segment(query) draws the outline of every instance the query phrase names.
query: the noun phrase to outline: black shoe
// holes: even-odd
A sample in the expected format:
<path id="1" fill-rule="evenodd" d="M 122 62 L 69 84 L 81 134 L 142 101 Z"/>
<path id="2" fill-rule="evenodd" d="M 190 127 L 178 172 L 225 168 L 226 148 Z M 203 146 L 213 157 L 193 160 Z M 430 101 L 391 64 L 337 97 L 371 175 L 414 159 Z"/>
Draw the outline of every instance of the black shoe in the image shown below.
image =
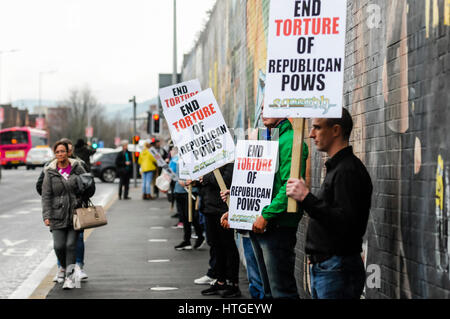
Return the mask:
<path id="1" fill-rule="evenodd" d="M 197 238 L 193 248 L 196 249 L 197 249 L 201 248 L 205 241 L 205 239 L 202 235 L 202 237 L 199 237 Z"/>
<path id="2" fill-rule="evenodd" d="M 131 200 L 131 197 L 124 197 L 124 200 Z"/>
<path id="3" fill-rule="evenodd" d="M 176 213 L 172 215 L 171 218 L 179 218 L 179 214 L 177 213 Z"/>
<path id="4" fill-rule="evenodd" d="M 202 295 L 207 295 L 205 296 L 214 295 L 219 295 L 221 291 L 222 293 L 228 287 L 225 283 L 221 285 L 216 281 L 211 287 L 202 291 L 201 292 Z"/>
<path id="5" fill-rule="evenodd" d="M 226 289 L 223 292 L 221 296 L 223 297 L 221 298 L 237 298 L 241 296 L 241 292 L 239 288 L 238 284 L 233 284 L 229 285 L 226 285 Z"/>
<path id="6" fill-rule="evenodd" d="M 191 250 L 192 248 L 191 244 L 190 243 L 190 242 L 183 241 L 183 242 L 178 245 L 174 247 L 177 250 Z"/>

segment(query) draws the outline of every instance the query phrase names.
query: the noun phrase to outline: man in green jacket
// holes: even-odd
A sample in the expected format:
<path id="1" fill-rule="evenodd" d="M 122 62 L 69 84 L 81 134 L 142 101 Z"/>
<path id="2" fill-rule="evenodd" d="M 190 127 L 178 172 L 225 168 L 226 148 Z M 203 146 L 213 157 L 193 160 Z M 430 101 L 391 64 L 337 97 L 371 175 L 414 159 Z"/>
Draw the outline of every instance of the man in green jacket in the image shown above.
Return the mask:
<path id="1" fill-rule="evenodd" d="M 301 209 L 294 213 L 287 213 L 286 183 L 290 176 L 293 138 L 293 129 L 291 124 L 287 119 L 277 118 L 263 118 L 263 123 L 269 130 L 275 128 L 279 130 L 279 168 L 274 177 L 273 196 L 271 204 L 263 208 L 262 215 L 254 222 L 253 229 L 250 235 L 263 282 L 265 298 L 299 298 L 294 272 L 295 266 L 295 255 L 296 235 L 298 224 L 302 216 Z M 303 147 L 301 176 L 305 176 L 308 148 L 305 142 Z"/>

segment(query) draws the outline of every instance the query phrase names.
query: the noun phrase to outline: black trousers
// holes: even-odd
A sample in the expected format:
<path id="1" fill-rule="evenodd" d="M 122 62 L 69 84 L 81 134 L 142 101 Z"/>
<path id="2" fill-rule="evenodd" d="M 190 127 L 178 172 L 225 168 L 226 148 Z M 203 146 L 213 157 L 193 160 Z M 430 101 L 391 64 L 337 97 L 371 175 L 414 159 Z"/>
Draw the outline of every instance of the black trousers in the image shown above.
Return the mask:
<path id="1" fill-rule="evenodd" d="M 239 282 L 239 267 L 240 263 L 238 250 L 235 242 L 233 229 L 224 229 L 220 224 L 221 214 L 205 214 L 206 222 L 206 232 L 215 253 L 215 269 L 217 276 L 217 280 L 221 282 L 228 280 L 236 284 Z"/>
<path id="2" fill-rule="evenodd" d="M 190 242 L 192 232 L 191 225 L 193 225 L 196 234 L 199 238 L 203 237 L 203 227 L 200 225 L 198 212 L 194 210 L 195 204 L 193 201 L 193 214 L 192 223 L 189 223 L 188 208 L 188 193 L 175 193 L 175 197 L 177 209 L 178 213 L 179 213 L 180 219 L 183 224 L 184 232 L 184 242 Z M 196 193 L 193 195 L 197 197 Z"/>
<path id="3" fill-rule="evenodd" d="M 123 170 L 119 171 L 119 179 L 120 177 L 119 186 L 118 195 L 120 199 L 122 196 L 122 188 L 124 188 L 124 198 L 128 197 L 129 190 L 130 176 L 130 172 L 127 170 Z"/>

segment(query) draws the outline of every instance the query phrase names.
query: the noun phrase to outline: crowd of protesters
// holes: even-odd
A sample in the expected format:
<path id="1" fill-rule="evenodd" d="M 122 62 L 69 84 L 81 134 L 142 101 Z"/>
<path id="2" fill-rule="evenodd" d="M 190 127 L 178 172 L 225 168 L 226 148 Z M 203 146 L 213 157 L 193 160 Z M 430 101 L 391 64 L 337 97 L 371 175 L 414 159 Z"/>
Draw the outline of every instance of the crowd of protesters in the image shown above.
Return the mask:
<path id="1" fill-rule="evenodd" d="M 158 196 L 154 181 L 162 169 L 151 152 L 156 150 L 177 178 L 172 181 L 168 197 L 176 204 L 177 228 L 183 228 L 182 242 L 173 248 L 177 250 L 199 249 L 206 242 L 209 247 L 209 261 L 204 275 L 194 280 L 195 284 L 209 286 L 200 291 L 202 295 L 220 295 L 224 298 L 236 298 L 241 296 L 239 281 L 240 258 L 235 238 L 235 231 L 241 234 L 249 284 L 248 289 L 252 298 L 259 299 L 282 298 L 298 300 L 299 296 L 295 273 L 295 250 L 298 224 L 306 213 L 309 217 L 305 246 L 311 278 L 311 293 L 313 298 L 356 299 L 361 297 L 365 281 L 365 271 L 361 256 L 362 240 L 366 230 L 371 203 L 372 183 L 366 168 L 354 154 L 349 142 L 353 121 L 348 111 L 343 109 L 342 117 L 335 119 L 313 119 L 309 136 L 313 141 L 317 150 L 327 154 L 326 175 L 319 191 L 311 193 L 305 181 L 306 163 L 309 153 L 308 146 L 303 142 L 301 179 L 290 178 L 293 143 L 293 128 L 289 120 L 280 118 L 262 118 L 268 140 L 277 129 L 279 148 L 278 168 L 274 177 L 271 203 L 263 208 L 251 231 L 239 231 L 229 228 L 227 202 L 229 190 L 222 192 L 214 173 L 209 173 L 195 181 L 180 178 L 181 168 L 181 159 L 172 143 L 162 148 L 158 139 L 146 144 L 138 160 L 142 175 L 142 200 L 151 200 Z M 74 150 L 71 140 L 63 139 L 54 144 L 55 159 L 46 165 L 36 185 L 37 190 L 42 197 L 44 223 L 52 232 L 59 267 L 54 281 L 64 283 L 63 288 L 69 289 L 75 286 L 74 274 L 77 269 L 80 279 L 88 279 L 83 269 L 84 261 L 84 247 L 83 232 L 73 231 L 72 218 L 73 210 L 83 205 L 95 192 L 95 188 L 88 190 L 77 189 L 76 177 L 89 171 L 89 156 L 93 153 L 83 140 L 78 140 Z M 129 187 L 133 158 L 128 149 L 128 141 L 122 141 L 122 151 L 118 152 L 116 163 L 119 175 L 119 199 L 129 199 Z M 231 186 L 233 173 L 233 162 L 219 169 L 228 190 Z M 288 198 L 295 199 L 298 207 L 295 213 L 287 213 Z M 190 195 L 192 202 L 192 215 L 188 214 Z M 194 245 L 190 244 L 192 236 L 196 239 Z"/>
<path id="2" fill-rule="evenodd" d="M 301 179 L 290 178 L 293 138 L 293 129 L 289 119 L 263 118 L 269 140 L 274 129 L 278 130 L 279 154 L 279 167 L 274 178 L 271 204 L 263 208 L 261 216 L 256 220 L 250 232 L 240 231 L 243 243 L 249 285 L 248 289 L 252 298 L 261 299 L 280 298 L 299 299 L 295 275 L 295 250 L 298 224 L 305 213 L 310 217 L 305 244 L 311 276 L 311 293 L 313 298 L 356 299 L 361 297 L 365 282 L 365 271 L 361 255 L 362 249 L 362 239 L 366 230 L 371 203 L 372 185 L 370 177 L 364 165 L 353 153 L 349 140 L 353 125 L 351 114 L 344 108 L 342 117 L 335 119 L 313 119 L 309 136 L 313 141 L 318 151 L 327 153 L 328 159 L 326 163 L 327 173 L 319 191 L 315 193 L 310 192 L 305 182 L 306 162 L 309 154 L 307 145 L 303 142 Z M 228 207 L 226 203 L 230 191 L 221 191 L 214 174 L 210 173 L 195 182 L 195 194 L 200 197 L 200 205 L 193 215 L 193 224 L 198 238 L 202 242 L 199 219 L 203 219 L 206 241 L 211 248 L 208 269 L 205 275 L 194 280 L 195 284 L 210 286 L 200 292 L 204 295 L 220 295 L 224 298 L 235 298 L 241 295 L 239 284 L 239 255 L 234 235 L 235 230 L 230 229 L 228 222 Z M 175 196 L 180 222 L 186 223 L 188 197 L 183 187 L 193 182 L 189 180 L 178 180 L 175 186 Z M 219 168 L 227 188 L 231 185 L 233 169 L 232 163 Z M 184 241 L 174 249 L 192 249 L 189 240 L 191 226 L 189 222 L 188 228 L 184 227 Z M 297 201 L 298 208 L 296 213 L 287 213 L 287 205 L 289 196 Z M 176 171 L 178 158 L 174 149 L 171 167 Z"/>

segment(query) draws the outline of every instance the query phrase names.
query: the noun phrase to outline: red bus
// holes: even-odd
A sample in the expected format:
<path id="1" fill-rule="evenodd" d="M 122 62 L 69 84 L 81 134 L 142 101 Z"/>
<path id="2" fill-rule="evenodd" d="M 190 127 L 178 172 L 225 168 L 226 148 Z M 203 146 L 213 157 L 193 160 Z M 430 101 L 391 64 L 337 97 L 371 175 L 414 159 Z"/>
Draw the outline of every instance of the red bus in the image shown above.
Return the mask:
<path id="1" fill-rule="evenodd" d="M 48 145 L 48 135 L 47 131 L 42 130 L 29 127 L 13 127 L 0 130 L 0 164 L 6 168 L 13 167 L 17 167 L 23 165 L 25 165 L 28 152 L 32 147 Z"/>

